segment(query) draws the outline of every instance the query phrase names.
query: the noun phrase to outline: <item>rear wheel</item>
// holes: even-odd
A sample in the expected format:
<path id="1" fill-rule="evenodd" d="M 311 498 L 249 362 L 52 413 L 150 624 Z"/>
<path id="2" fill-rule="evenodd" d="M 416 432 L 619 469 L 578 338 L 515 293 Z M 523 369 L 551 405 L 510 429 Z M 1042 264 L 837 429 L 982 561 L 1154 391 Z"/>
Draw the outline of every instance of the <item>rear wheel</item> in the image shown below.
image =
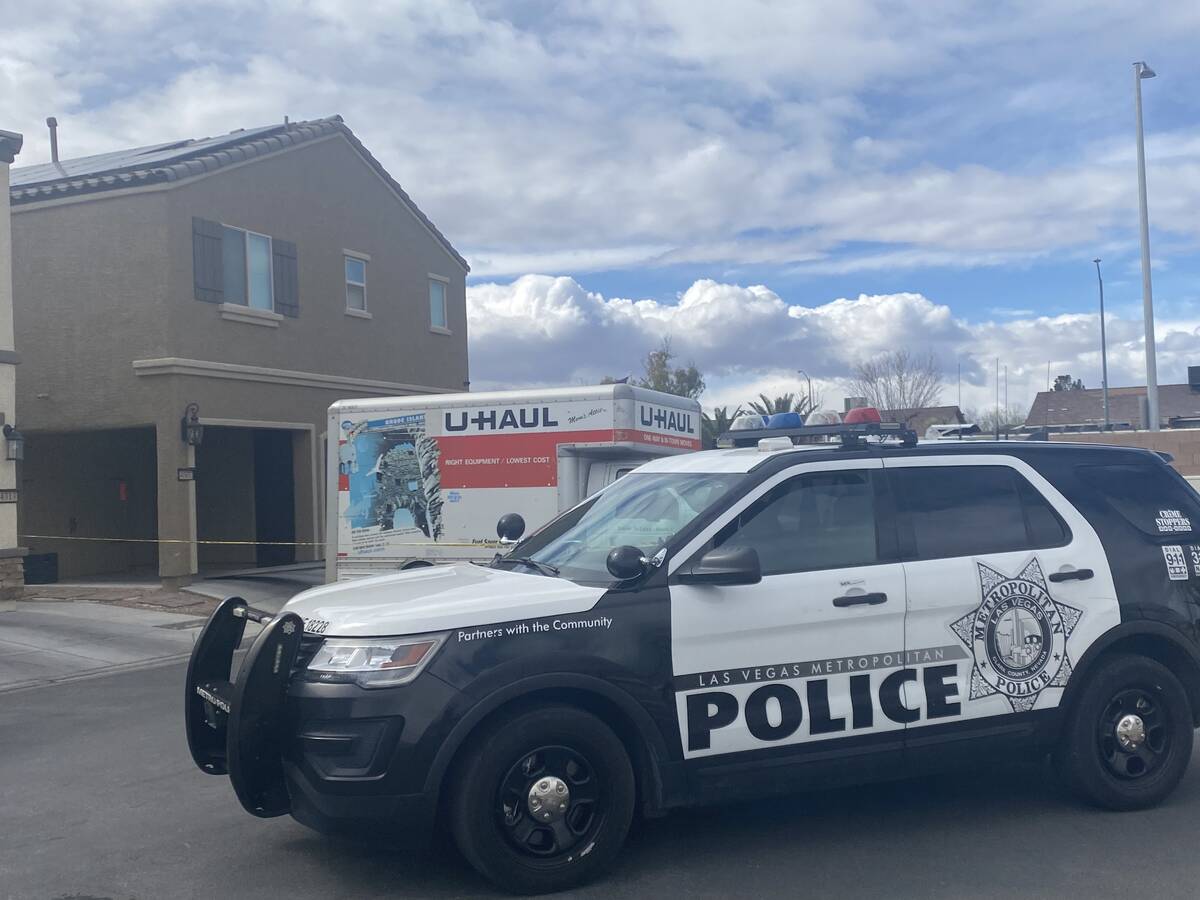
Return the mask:
<path id="1" fill-rule="evenodd" d="M 540 893 L 561 890 L 584 882 L 606 868 L 620 850 L 632 818 L 635 796 L 634 776 L 626 750 L 614 733 L 595 716 L 573 707 L 554 705 L 523 712 L 472 739 L 473 747 L 451 776 L 449 815 L 455 839 L 464 856 L 481 874 L 501 887 L 520 893 Z"/>
<path id="2" fill-rule="evenodd" d="M 1069 714 L 1062 741 L 1055 756 L 1056 767 L 1070 788 L 1081 798 L 1096 805 L 1117 810 L 1141 809 L 1158 804 L 1177 786 L 1190 760 L 1194 736 L 1192 714 L 1185 690 L 1175 676 L 1162 664 L 1142 656 L 1118 655 L 1101 662 Z"/>

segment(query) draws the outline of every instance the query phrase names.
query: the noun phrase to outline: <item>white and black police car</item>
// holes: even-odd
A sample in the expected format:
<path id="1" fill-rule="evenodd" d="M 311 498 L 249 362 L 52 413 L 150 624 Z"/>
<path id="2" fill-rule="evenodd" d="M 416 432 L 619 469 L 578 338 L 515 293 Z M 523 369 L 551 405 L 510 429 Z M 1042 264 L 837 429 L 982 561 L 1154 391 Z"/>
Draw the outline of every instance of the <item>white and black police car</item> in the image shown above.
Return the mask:
<path id="1" fill-rule="evenodd" d="M 871 423 L 827 427 L 835 442 L 805 444 L 819 428 L 733 433 L 739 448 L 666 457 L 644 465 L 533 534 L 492 564 L 437 567 L 318 587 L 296 596 L 274 617 L 227 598 L 199 636 L 187 674 L 186 723 L 191 754 L 204 772 L 228 775 L 243 807 L 260 817 L 288 814 L 319 830 L 447 825 L 466 859 L 491 881 L 515 892 L 546 892 L 572 886 L 606 869 L 618 854 L 636 810 L 652 818 L 672 808 L 968 766 L 1051 755 L 1068 786 L 1090 803 L 1116 809 L 1144 808 L 1166 798 L 1186 770 L 1200 713 L 1200 498 L 1159 455 L 1138 449 L 1038 442 L 937 442 L 864 439 L 896 429 Z M 233 676 L 230 668 L 247 619 L 265 623 Z M 521 526 L 507 517 L 500 524 L 510 537 Z"/>

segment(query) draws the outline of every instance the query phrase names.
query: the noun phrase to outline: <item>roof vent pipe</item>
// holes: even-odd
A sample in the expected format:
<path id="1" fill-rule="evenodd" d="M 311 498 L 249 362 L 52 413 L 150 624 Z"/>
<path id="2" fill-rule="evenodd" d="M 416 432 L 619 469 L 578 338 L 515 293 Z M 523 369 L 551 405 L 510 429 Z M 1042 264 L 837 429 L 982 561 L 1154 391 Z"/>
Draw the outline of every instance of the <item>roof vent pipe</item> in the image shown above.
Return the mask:
<path id="1" fill-rule="evenodd" d="M 46 123 L 49 129 L 51 156 L 52 162 L 61 174 L 65 174 L 59 161 L 59 157 L 58 138 L 57 133 L 58 123 L 56 118 L 52 116 L 46 119 Z"/>

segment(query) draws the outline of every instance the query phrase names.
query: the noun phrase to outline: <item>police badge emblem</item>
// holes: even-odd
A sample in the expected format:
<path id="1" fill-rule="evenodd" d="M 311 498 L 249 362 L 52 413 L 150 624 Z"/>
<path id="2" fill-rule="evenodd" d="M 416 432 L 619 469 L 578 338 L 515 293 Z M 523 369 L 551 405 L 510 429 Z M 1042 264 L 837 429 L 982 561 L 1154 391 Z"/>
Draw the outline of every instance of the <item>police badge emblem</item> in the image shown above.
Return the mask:
<path id="1" fill-rule="evenodd" d="M 1083 613 L 1052 598 L 1039 562 L 1035 557 L 1015 576 L 1011 577 L 977 561 L 981 590 L 981 603 L 976 609 L 951 624 L 951 628 L 973 655 L 975 662 L 971 677 L 969 699 L 974 700 L 1000 693 L 1006 698 L 1014 712 L 1032 710 L 1043 688 L 1065 686 L 1073 668 L 1065 646 Z"/>

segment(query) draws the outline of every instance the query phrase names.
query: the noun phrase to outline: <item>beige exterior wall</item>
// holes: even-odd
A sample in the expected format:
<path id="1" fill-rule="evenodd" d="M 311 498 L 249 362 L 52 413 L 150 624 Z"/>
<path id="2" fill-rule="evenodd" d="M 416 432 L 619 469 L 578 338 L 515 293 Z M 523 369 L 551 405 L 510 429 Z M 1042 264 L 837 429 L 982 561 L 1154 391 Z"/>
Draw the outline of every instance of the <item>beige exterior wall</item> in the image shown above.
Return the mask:
<path id="1" fill-rule="evenodd" d="M 4 152 L 0 164 L 0 350 L 11 352 L 14 347 L 13 310 L 12 250 L 9 205 L 9 154 Z M 0 604 L 9 602 L 23 580 L 18 546 L 17 505 L 12 503 L 0 503 Z M 21 425 L 16 419 L 15 366 L 8 360 L 0 363 L 0 410 L 8 424 Z M 11 489 L 17 487 L 16 464 L 4 458 L 6 454 L 0 450 L 0 489 Z M 0 449 L 6 443 L 0 437 Z"/>
<path id="2" fill-rule="evenodd" d="M 468 378 L 464 268 L 339 134 L 172 186 L 18 207 L 13 214 L 15 317 L 17 340 L 29 350 L 17 375 L 23 429 L 34 434 L 143 426 L 157 431 L 156 483 L 159 537 L 186 541 L 160 547 L 160 574 L 170 579 L 196 573 L 196 484 L 177 480 L 178 468 L 194 465 L 195 453 L 179 439 L 179 422 L 187 403 L 198 403 L 202 422 L 288 428 L 293 434 L 298 542 L 320 540 L 321 445 L 329 404 L 348 397 L 462 389 Z M 272 320 L 272 327 L 228 319 L 219 305 L 195 300 L 193 287 L 192 216 L 268 234 L 297 244 L 300 316 Z M 368 255 L 367 319 L 346 314 L 343 249 Z M 435 333 L 429 323 L 428 278 L 432 274 L 446 277 L 449 334 Z M 299 548 L 298 559 L 320 557 L 320 548 Z M 168 361 L 136 368 L 135 361 Z"/>

